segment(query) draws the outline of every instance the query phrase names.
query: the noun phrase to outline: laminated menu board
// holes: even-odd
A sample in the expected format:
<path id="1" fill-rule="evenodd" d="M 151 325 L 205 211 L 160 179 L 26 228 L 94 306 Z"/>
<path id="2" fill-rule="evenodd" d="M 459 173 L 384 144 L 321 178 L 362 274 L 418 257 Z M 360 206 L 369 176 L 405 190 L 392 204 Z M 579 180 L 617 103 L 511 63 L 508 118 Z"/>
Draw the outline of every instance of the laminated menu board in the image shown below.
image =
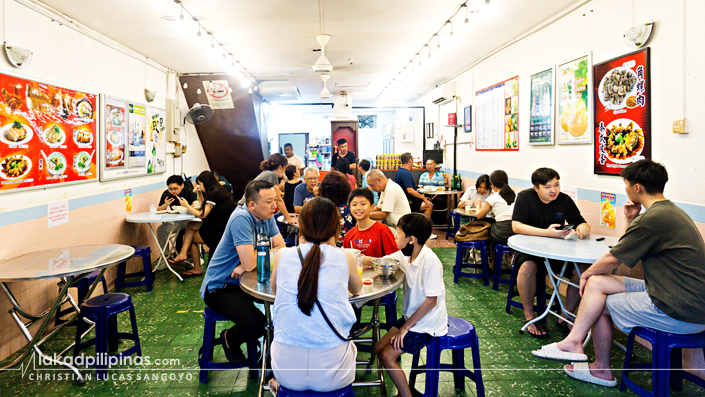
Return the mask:
<path id="1" fill-rule="evenodd" d="M 595 86 L 594 91 L 595 133 L 594 158 L 594 174 L 617 175 L 631 163 L 645 158 L 651 159 L 651 140 L 649 47 L 594 66 L 593 70 Z"/>
<path id="2" fill-rule="evenodd" d="M 104 107 L 100 137 L 101 156 L 101 181 L 119 179 L 155 173 L 164 173 L 166 169 L 165 161 L 166 157 L 165 110 L 133 103 L 123 99 L 105 96 L 102 102 Z"/>
<path id="3" fill-rule="evenodd" d="M 552 67 L 531 75 L 531 95 L 530 114 L 529 145 L 553 145 L 554 141 L 554 130 L 552 122 L 554 110 L 553 101 L 554 69 Z"/>
<path id="4" fill-rule="evenodd" d="M 558 113 L 555 122 L 559 144 L 591 144 L 593 140 L 592 131 L 592 118 L 588 115 L 592 115 L 592 76 L 590 72 L 591 64 L 591 52 L 580 57 L 566 62 L 557 66 L 557 95 Z"/>
<path id="5" fill-rule="evenodd" d="M 476 92 L 475 101 L 476 143 L 476 150 L 518 150 L 518 76 Z"/>
<path id="6" fill-rule="evenodd" d="M 98 106 L 98 97 L 94 94 L 24 78 L 9 74 L 0 74 L 0 193 L 36 188 L 91 181 L 97 179 L 97 171 L 95 154 Z"/>

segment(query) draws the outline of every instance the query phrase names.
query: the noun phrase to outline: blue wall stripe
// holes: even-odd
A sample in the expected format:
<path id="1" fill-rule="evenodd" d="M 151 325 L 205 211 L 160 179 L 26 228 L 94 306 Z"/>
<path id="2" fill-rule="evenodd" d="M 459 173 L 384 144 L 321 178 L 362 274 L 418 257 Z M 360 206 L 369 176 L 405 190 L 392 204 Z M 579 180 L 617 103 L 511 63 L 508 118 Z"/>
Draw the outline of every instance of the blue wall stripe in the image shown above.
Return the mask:
<path id="1" fill-rule="evenodd" d="M 705 205 L 701 205 L 686 203 L 674 202 L 690 216 L 692 220 L 696 222 L 705 223 Z M 597 203 L 601 203 L 601 191 L 592 189 L 578 188 L 578 199 Z M 531 181 L 527 180 L 509 177 L 509 182 L 511 186 L 524 189 L 532 187 Z M 608 193 L 616 193 L 616 206 L 620 207 L 625 205 L 628 199 L 626 193 L 612 192 Z M 461 176 L 474 179 L 476 179 L 483 173 L 464 170 L 457 170 Z M 443 170 L 448 174 L 452 174 L 452 169 L 446 168 Z"/>

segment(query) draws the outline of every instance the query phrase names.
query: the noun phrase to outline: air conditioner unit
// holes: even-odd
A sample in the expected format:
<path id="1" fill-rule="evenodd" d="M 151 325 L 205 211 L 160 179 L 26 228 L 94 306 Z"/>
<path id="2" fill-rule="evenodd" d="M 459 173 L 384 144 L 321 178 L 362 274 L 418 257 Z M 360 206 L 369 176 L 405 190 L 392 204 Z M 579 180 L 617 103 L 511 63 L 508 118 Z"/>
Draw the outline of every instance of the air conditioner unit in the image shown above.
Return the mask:
<path id="1" fill-rule="evenodd" d="M 455 98 L 456 94 L 456 82 L 452 81 L 443 85 L 442 87 L 439 87 L 432 92 L 433 96 L 431 102 L 437 105 L 443 104 L 451 101 Z"/>
<path id="2" fill-rule="evenodd" d="M 271 80 L 267 81 L 262 81 L 260 84 L 259 93 L 263 99 L 269 102 L 296 101 L 300 101 L 301 99 L 300 93 L 296 85 L 287 80 Z"/>

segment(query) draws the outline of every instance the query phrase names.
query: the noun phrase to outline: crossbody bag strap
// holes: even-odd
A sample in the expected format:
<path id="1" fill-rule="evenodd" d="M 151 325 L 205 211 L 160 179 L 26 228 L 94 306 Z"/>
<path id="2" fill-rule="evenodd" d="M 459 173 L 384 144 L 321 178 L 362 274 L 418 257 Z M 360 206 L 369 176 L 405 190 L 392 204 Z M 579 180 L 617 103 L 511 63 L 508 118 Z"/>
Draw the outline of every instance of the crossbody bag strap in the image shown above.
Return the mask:
<path id="1" fill-rule="evenodd" d="M 343 341 L 350 341 L 352 338 L 352 336 L 349 336 L 346 338 L 341 335 L 333 325 L 327 316 L 320 303 L 316 297 L 315 303 L 322 315 L 325 321 L 333 332 L 334 332 L 337 337 Z M 304 262 L 304 258 L 301 252 L 300 247 L 297 247 L 297 251 L 303 267 Z"/>

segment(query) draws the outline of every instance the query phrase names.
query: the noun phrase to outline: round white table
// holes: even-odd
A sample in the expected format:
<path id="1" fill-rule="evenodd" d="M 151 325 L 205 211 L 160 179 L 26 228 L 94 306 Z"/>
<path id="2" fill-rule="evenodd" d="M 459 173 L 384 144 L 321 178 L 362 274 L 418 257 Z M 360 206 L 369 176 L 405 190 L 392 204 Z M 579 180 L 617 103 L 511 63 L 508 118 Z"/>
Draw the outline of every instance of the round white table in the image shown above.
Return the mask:
<path id="1" fill-rule="evenodd" d="M 159 249 L 160 257 L 159 261 L 163 260 L 166 266 L 179 280 L 183 282 L 183 279 L 180 274 L 173 270 L 167 261 L 165 253 L 169 243 L 176 229 L 176 222 L 183 221 L 200 221 L 200 219 L 191 214 L 158 214 L 150 212 L 142 212 L 128 215 L 125 220 L 130 223 L 147 223 Z M 158 238 L 154 229 L 151 223 L 160 223 L 162 222 L 171 222 L 172 227 L 170 229 L 164 247 L 160 246 Z"/>
<path id="2" fill-rule="evenodd" d="M 100 274 L 89 290 L 85 299 L 89 299 L 104 274 L 106 268 L 122 262 L 132 257 L 135 251 L 132 247 L 125 245 L 113 244 L 109 245 L 98 245 L 76 246 L 38 251 L 11 258 L 0 259 L 0 287 L 7 297 L 13 307 L 8 311 L 22 333 L 29 342 L 23 354 L 2 369 L 13 367 L 23 361 L 29 353 L 33 350 L 44 359 L 69 368 L 76 374 L 81 383 L 84 379 L 76 367 L 63 361 L 56 361 L 52 358 L 44 355 L 40 349 L 41 344 L 57 332 L 65 325 L 71 323 L 79 314 L 81 310 L 68 292 L 68 288 L 72 286 L 88 274 L 96 270 L 101 270 Z M 61 277 L 60 291 L 52 307 L 39 315 L 33 315 L 22 308 L 12 293 L 7 283 L 48 279 Z M 66 302 L 70 303 L 76 311 L 75 315 L 69 320 L 58 326 L 40 340 L 41 335 L 59 307 Z M 28 328 L 41 321 L 41 325 L 37 329 L 34 338 Z M 58 356 L 62 356 L 70 347 L 61 352 Z M 25 323 L 19 316 L 30 320 Z"/>
<path id="3" fill-rule="evenodd" d="M 355 338 L 355 342 L 370 342 L 374 346 L 380 338 L 379 305 L 379 299 L 400 287 L 404 280 L 404 274 L 400 269 L 387 279 L 377 275 L 375 271 L 371 269 L 363 270 L 362 278 L 372 278 L 374 282 L 370 285 L 364 285 L 360 295 L 350 295 L 349 301 L 353 304 L 361 305 L 366 302 L 374 300 L 372 319 L 366 327 L 354 334 L 359 337 L 372 329 L 372 338 Z M 270 305 L 274 302 L 275 294 L 270 282 L 262 283 L 257 282 L 257 275 L 256 270 L 242 274 L 240 281 L 241 288 L 248 294 L 264 301 L 266 322 L 264 340 L 262 351 L 262 370 L 260 374 L 260 380 L 258 397 L 263 397 L 268 387 L 265 383 L 267 370 L 271 367 L 271 343 L 273 339 L 273 325 Z M 355 382 L 352 386 L 363 387 L 379 386 L 383 397 L 386 397 L 386 390 L 384 380 L 384 373 L 379 361 L 377 365 L 378 380 L 373 381 Z M 376 358 L 373 347 L 370 360 L 357 361 L 357 365 L 372 365 Z"/>
<path id="4" fill-rule="evenodd" d="M 610 250 L 610 246 L 617 245 L 618 239 L 613 237 L 599 236 L 592 235 L 583 239 L 567 239 L 520 235 L 513 235 L 508 240 L 508 246 L 515 250 L 534 256 L 545 258 L 545 265 L 554 290 L 545 311 L 530 322 L 525 324 L 522 330 L 526 330 L 528 326 L 544 318 L 550 313 L 571 323 L 576 316 L 565 309 L 563 301 L 560 296 L 559 287 L 562 282 L 579 289 L 579 285 L 563 279 L 568 263 L 572 263 L 576 271 L 580 275 L 578 263 L 593 263 Z M 549 258 L 565 262 L 559 274 L 555 273 L 550 265 Z M 561 310 L 572 318 L 568 319 L 550 309 L 556 299 L 558 299 Z"/>

